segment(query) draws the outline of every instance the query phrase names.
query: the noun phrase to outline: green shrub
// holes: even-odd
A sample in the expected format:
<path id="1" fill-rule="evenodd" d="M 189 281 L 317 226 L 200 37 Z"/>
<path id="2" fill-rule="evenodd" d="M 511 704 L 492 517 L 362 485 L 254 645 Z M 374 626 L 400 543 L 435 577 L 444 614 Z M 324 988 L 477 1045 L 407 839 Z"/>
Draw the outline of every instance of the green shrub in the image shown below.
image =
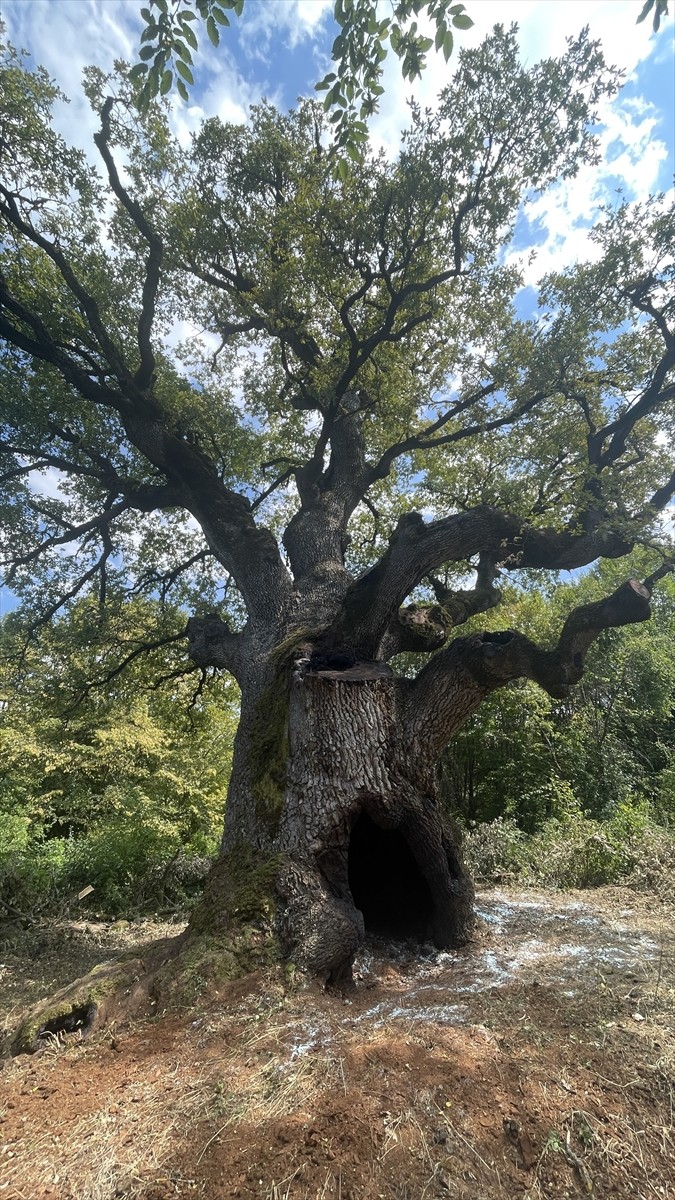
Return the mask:
<path id="1" fill-rule="evenodd" d="M 466 832 L 464 838 L 464 855 L 467 868 L 477 882 L 498 882 L 510 878 L 521 876 L 525 867 L 527 853 L 526 849 L 527 837 L 512 818 L 497 817 L 493 822 L 476 824 Z"/>
<path id="2" fill-rule="evenodd" d="M 513 819 L 502 819 L 470 828 L 465 835 L 465 857 L 468 867 L 477 881 L 498 883 L 508 879 L 526 884 L 560 888 L 580 888 L 620 884 L 642 890 L 671 891 L 675 874 L 675 832 L 654 823 L 644 802 L 635 807 L 622 803 L 605 822 L 595 821 L 574 810 L 559 818 L 552 818 L 533 836 L 524 835 Z"/>

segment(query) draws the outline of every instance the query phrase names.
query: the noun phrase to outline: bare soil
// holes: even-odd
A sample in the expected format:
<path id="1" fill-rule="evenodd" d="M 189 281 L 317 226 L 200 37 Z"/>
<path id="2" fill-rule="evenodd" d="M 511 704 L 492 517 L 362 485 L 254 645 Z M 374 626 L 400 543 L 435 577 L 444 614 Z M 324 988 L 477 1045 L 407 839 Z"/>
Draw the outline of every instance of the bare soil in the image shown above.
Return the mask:
<path id="1" fill-rule="evenodd" d="M 0 1200 L 168 1200 L 173 1197 L 255 1200 L 511 1200 L 522 1197 L 675 1198 L 675 1135 L 672 1118 L 675 1075 L 675 948 L 672 905 L 616 888 L 588 893 L 488 892 L 479 897 L 482 920 L 475 942 L 460 954 L 443 954 L 373 939 L 357 963 L 357 987 L 348 995 L 329 994 L 271 970 L 203 995 L 189 1011 L 163 1013 L 78 1040 L 77 1034 L 50 1039 L 37 1055 L 6 1062 L 0 1077 Z M 15 1022 L 21 1008 L 121 949 L 137 948 L 172 930 L 148 922 L 120 929 L 62 923 L 37 929 L 0 932 L 0 974 L 6 1026 Z"/>

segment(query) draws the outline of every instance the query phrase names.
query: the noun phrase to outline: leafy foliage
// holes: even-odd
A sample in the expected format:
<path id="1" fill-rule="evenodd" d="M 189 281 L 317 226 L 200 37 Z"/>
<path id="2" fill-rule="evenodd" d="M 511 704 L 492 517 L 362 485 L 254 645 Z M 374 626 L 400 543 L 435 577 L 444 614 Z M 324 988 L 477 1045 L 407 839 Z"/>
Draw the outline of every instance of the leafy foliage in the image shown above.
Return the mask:
<path id="1" fill-rule="evenodd" d="M 613 822 L 618 812 L 646 812 L 666 826 L 675 822 L 675 587 L 670 579 L 661 584 L 650 624 L 620 635 L 608 630 L 589 656 L 584 680 L 563 703 L 556 703 L 528 683 L 492 696 L 458 735 L 446 755 L 443 769 L 447 796 L 466 821 L 485 822 L 504 817 L 515 820 L 519 828 L 533 834 L 551 821 L 564 822 L 572 818 Z M 512 598 L 514 616 L 544 641 L 568 604 L 569 585 L 558 585 L 547 601 L 538 591 Z M 615 565 L 606 564 L 575 586 L 575 594 L 598 595 L 618 573 Z"/>
<path id="2" fill-rule="evenodd" d="M 367 119 L 378 110 L 384 61 L 387 55 L 387 43 L 400 60 L 404 80 L 419 77 L 424 69 L 427 53 L 433 45 L 448 60 L 453 48 L 453 29 L 466 30 L 474 24 L 461 4 L 446 0 L 396 0 L 391 17 L 381 15 L 376 0 L 336 0 L 333 17 L 341 30 L 333 43 L 332 58 L 336 68 L 315 86 L 326 93 L 324 105 L 330 114 L 334 144 L 359 162 L 367 136 Z M 138 61 L 129 76 L 138 86 L 141 106 L 170 91 L 174 83 L 182 100 L 189 100 L 188 87 L 193 85 L 193 52 L 198 49 L 198 36 L 194 22 L 199 17 L 214 48 L 219 46 L 222 29 L 230 26 L 229 12 L 241 17 L 245 0 L 149 0 L 149 7 L 140 9 L 144 24 Z M 416 18 L 422 14 L 430 20 L 435 37 L 426 37 L 419 31 Z M 347 165 L 340 160 L 337 167 L 339 177 L 346 177 Z"/>
<path id="3" fill-rule="evenodd" d="M 659 30 L 662 17 L 666 16 L 668 12 L 668 0 L 645 0 L 643 7 L 637 19 L 637 23 L 642 23 L 653 10 L 653 17 L 652 24 L 655 34 Z"/>
<path id="4" fill-rule="evenodd" d="M 194 670 L 171 642 L 134 658 L 123 671 L 115 669 L 144 644 L 144 628 L 149 619 L 170 625 L 180 614 L 161 614 L 158 604 L 108 605 L 103 614 L 96 603 L 82 600 L 52 626 L 39 644 L 24 645 L 25 628 L 19 615 L 11 614 L 3 621 L 4 706 L 0 716 L 0 899 L 30 910 L 55 901 L 72 900 L 76 892 L 90 884 L 95 888 L 91 901 L 99 910 L 115 912 L 182 893 L 177 876 L 189 877 L 188 859 L 207 858 L 215 849 L 226 794 L 237 715 L 237 693 L 226 677 L 212 681 L 197 694 Z M 150 686 L 147 675 L 148 659 L 154 657 L 155 677 L 166 676 L 163 686 Z"/>

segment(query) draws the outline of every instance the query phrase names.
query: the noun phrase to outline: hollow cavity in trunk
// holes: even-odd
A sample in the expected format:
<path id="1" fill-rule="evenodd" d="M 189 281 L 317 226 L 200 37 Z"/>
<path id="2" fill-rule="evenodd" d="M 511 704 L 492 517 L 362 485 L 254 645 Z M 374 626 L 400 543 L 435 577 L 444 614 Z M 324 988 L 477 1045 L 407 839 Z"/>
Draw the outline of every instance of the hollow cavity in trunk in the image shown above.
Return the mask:
<path id="1" fill-rule="evenodd" d="M 356 908 L 362 912 L 366 932 L 387 937 L 412 939 L 423 943 L 431 938 L 433 929 L 434 903 L 430 889 L 403 834 L 398 829 L 385 829 L 376 824 L 367 813 L 362 812 L 355 822 L 350 838 L 348 859 L 350 891 Z"/>

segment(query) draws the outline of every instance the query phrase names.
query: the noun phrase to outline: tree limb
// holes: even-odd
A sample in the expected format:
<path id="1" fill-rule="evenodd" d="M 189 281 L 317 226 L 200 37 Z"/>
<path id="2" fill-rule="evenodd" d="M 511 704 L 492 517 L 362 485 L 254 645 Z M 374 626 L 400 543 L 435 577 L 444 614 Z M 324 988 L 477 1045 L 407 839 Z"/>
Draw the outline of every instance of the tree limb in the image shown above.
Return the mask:
<path id="1" fill-rule="evenodd" d="M 487 632 L 456 639 L 425 666 L 408 689 L 404 705 L 404 722 L 409 740 L 434 761 L 452 735 L 466 720 L 488 694 L 518 678 L 530 678 L 556 699 L 565 698 L 574 684 L 582 677 L 587 650 L 603 630 L 648 620 L 650 613 L 651 589 L 636 580 L 630 580 L 605 599 L 573 609 L 563 627 L 557 645 L 551 650 L 543 649 L 524 635 L 515 631 Z"/>
<path id="2" fill-rule="evenodd" d="M 501 592 L 493 585 L 500 572 L 490 557 L 484 554 L 479 559 L 475 589 L 449 589 L 433 576 L 427 577 L 435 593 L 438 603 L 434 605 L 411 604 L 401 609 L 394 615 L 376 656 L 387 661 L 398 653 L 407 652 L 430 652 L 441 648 L 445 643 L 451 629 L 464 623 L 473 616 L 497 606 L 501 600 Z"/>
<path id="3" fill-rule="evenodd" d="M 218 614 L 210 614 L 205 617 L 192 617 L 187 622 L 188 654 L 193 663 L 201 668 L 216 667 L 227 670 L 240 682 L 244 670 L 248 640 L 245 632 L 233 632 Z"/>
<path id="4" fill-rule="evenodd" d="M 134 377 L 134 383 L 142 390 L 148 388 L 152 382 L 156 365 L 151 343 L 151 338 L 163 251 L 162 240 L 148 222 L 138 202 L 130 196 L 122 184 L 109 146 L 110 134 L 110 116 L 114 101 L 112 97 L 107 97 L 101 112 L 101 130 L 94 135 L 94 141 L 105 163 L 111 188 L 148 244 L 149 250 L 142 292 L 141 310 L 137 325 L 140 365 Z"/>
<path id="5" fill-rule="evenodd" d="M 477 554 L 483 553 L 495 564 L 507 565 L 509 569 L 529 567 L 553 570 L 572 569 L 587 565 L 599 556 L 618 557 L 632 549 L 624 535 L 601 527 L 589 532 L 534 527 L 524 518 L 487 505 L 483 505 L 427 524 L 419 513 L 409 513 L 400 518 L 387 550 L 377 564 L 357 579 L 347 592 L 341 611 L 323 640 L 334 648 L 349 647 L 359 660 L 373 659 L 395 613 L 418 583 L 440 566 L 449 562 L 466 562 Z"/>

